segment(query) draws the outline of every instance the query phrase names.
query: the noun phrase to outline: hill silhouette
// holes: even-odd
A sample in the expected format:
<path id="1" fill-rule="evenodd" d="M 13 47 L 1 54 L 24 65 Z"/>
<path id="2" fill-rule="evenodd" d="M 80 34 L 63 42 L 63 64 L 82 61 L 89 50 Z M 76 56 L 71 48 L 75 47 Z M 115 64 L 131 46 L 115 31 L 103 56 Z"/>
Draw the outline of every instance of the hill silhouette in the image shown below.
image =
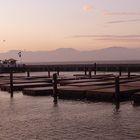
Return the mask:
<path id="1" fill-rule="evenodd" d="M 81 51 L 71 48 L 60 48 L 55 50 L 49 51 L 23 51 L 22 54 L 22 60 L 25 62 L 46 62 L 57 61 L 55 62 L 64 61 L 93 61 L 97 60 L 101 61 L 108 60 L 110 61 L 115 60 L 140 60 L 140 48 L 133 48 L 115 47 L 109 47 L 111 48 L 106 48 L 97 50 L 85 51 Z M 0 59 L 6 59 L 13 58 L 19 60 L 18 54 L 19 50 L 12 50 L 4 53 L 0 53 Z"/>

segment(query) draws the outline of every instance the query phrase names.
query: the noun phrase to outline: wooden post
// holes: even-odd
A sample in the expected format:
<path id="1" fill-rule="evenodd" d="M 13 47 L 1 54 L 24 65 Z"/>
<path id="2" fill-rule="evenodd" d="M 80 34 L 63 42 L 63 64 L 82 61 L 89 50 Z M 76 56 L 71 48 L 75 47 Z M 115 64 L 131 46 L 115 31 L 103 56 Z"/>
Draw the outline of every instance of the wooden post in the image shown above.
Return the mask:
<path id="1" fill-rule="evenodd" d="M 122 67 L 119 67 L 119 76 L 122 76 Z"/>
<path id="2" fill-rule="evenodd" d="M 50 79 L 51 74 L 50 76 L 50 68 L 49 67 L 47 68 L 48 72 L 48 76 Z"/>
<path id="3" fill-rule="evenodd" d="M 30 77 L 30 72 L 31 71 L 27 70 L 27 77 Z"/>
<path id="4" fill-rule="evenodd" d="M 10 71 L 10 95 L 12 99 L 13 97 L 13 71 Z"/>
<path id="5" fill-rule="evenodd" d="M 87 74 L 87 69 L 85 65 L 84 71 L 85 73 L 85 77 Z"/>
<path id="6" fill-rule="evenodd" d="M 59 66 L 57 69 L 57 73 L 58 77 L 59 75 L 60 70 L 59 72 Z"/>
<path id="7" fill-rule="evenodd" d="M 108 72 L 108 68 L 106 64 L 105 71 L 106 72 Z"/>
<path id="8" fill-rule="evenodd" d="M 97 65 L 98 64 L 94 63 L 94 75 L 96 75 Z"/>
<path id="9" fill-rule="evenodd" d="M 48 69 L 48 76 L 50 79 L 50 71 Z"/>
<path id="10" fill-rule="evenodd" d="M 116 103 L 119 103 L 120 101 L 120 85 L 119 76 L 116 76 L 115 79 L 115 97 Z"/>
<path id="11" fill-rule="evenodd" d="M 129 79 L 131 75 L 130 74 L 130 68 L 128 67 L 127 71 L 128 69 L 128 77 Z"/>
<path id="12" fill-rule="evenodd" d="M 53 74 L 53 94 L 54 100 L 53 101 L 56 105 L 57 103 L 57 91 L 58 93 L 57 88 L 57 74 L 55 74 L 57 73 Z"/>
<path id="13" fill-rule="evenodd" d="M 90 67 L 89 72 L 89 78 L 93 77 L 92 76 L 92 72 Z"/>

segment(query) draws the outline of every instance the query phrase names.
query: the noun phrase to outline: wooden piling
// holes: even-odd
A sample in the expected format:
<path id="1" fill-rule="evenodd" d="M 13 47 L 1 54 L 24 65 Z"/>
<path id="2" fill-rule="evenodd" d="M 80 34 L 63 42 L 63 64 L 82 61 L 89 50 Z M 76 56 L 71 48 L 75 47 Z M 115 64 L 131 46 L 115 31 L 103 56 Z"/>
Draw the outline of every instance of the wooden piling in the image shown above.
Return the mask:
<path id="1" fill-rule="evenodd" d="M 50 79 L 50 70 L 48 68 L 48 76 Z"/>
<path id="2" fill-rule="evenodd" d="M 120 83 L 119 76 L 116 76 L 115 79 L 115 100 L 117 104 L 120 102 Z"/>
<path id="3" fill-rule="evenodd" d="M 27 70 L 27 77 L 30 77 L 30 72 L 31 71 Z"/>
<path id="4" fill-rule="evenodd" d="M 122 67 L 119 67 L 119 76 L 122 76 Z"/>
<path id="5" fill-rule="evenodd" d="M 128 73 L 128 77 L 129 79 L 131 75 L 130 72 L 130 68 L 129 67 L 127 69 Z"/>
<path id="6" fill-rule="evenodd" d="M 13 98 L 13 71 L 10 71 L 10 97 Z"/>
<path id="7" fill-rule="evenodd" d="M 85 77 L 87 74 L 87 67 L 86 66 L 84 67 Z"/>
<path id="8" fill-rule="evenodd" d="M 94 63 L 94 75 L 96 75 L 97 65 L 98 64 Z"/>
<path id="9" fill-rule="evenodd" d="M 58 66 L 57 71 L 57 75 L 59 76 L 60 71 Z"/>
<path id="10" fill-rule="evenodd" d="M 90 67 L 89 72 L 89 78 L 93 77 L 92 76 L 92 72 Z"/>
<path id="11" fill-rule="evenodd" d="M 57 87 L 57 74 L 55 72 L 53 75 L 53 94 L 54 100 L 53 101 L 56 105 L 57 103 L 57 95 L 58 97 L 57 92 L 58 92 Z"/>
<path id="12" fill-rule="evenodd" d="M 51 75 L 49 67 L 48 68 L 48 76 L 50 79 Z"/>

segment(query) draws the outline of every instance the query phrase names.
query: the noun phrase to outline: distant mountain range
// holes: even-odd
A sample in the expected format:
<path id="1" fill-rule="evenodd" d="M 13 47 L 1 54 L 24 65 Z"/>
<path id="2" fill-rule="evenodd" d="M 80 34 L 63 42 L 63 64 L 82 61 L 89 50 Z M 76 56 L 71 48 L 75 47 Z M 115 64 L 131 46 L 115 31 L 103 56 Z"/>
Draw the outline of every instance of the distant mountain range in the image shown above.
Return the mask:
<path id="1" fill-rule="evenodd" d="M 71 48 L 61 48 L 51 51 L 23 51 L 22 54 L 22 58 L 23 62 L 51 62 L 56 61 L 54 62 L 67 61 L 97 61 L 95 60 L 101 61 L 108 60 L 106 61 L 119 60 L 140 60 L 140 48 L 132 48 L 116 47 L 109 47 L 111 48 L 107 48 L 98 50 L 85 51 L 81 51 Z M 19 50 L 11 50 L 11 51 L 3 53 L 0 53 L 0 59 L 4 60 L 5 59 L 13 58 L 17 60 L 20 60 L 18 54 Z"/>

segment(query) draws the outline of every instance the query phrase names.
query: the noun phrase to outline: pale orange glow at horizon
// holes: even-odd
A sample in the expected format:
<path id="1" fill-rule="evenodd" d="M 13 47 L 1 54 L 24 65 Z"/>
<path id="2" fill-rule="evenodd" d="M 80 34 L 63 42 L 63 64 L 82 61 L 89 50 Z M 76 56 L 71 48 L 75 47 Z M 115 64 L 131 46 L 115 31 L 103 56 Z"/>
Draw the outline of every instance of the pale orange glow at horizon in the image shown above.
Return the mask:
<path id="1" fill-rule="evenodd" d="M 53 50 L 59 48 L 74 48 L 80 50 L 92 50 L 114 46 L 131 47 L 140 47 L 140 30 L 139 26 L 140 20 L 140 1 L 134 0 L 135 1 L 129 0 L 108 1 L 104 0 L 75 0 L 60 0 L 56 1 L 48 0 L 32 0 L 28 1 L 22 0 L 11 0 L 13 1 L 6 0 L 2 1 L 0 0 L 1 4 L 0 5 L 0 51 L 17 50 L 28 50 L 32 51 L 41 50 Z M 103 15 L 103 11 L 108 11 L 106 12 Z M 117 37 L 114 36 L 119 36 L 119 40 Z M 5 42 L 2 41 L 5 40 Z"/>

